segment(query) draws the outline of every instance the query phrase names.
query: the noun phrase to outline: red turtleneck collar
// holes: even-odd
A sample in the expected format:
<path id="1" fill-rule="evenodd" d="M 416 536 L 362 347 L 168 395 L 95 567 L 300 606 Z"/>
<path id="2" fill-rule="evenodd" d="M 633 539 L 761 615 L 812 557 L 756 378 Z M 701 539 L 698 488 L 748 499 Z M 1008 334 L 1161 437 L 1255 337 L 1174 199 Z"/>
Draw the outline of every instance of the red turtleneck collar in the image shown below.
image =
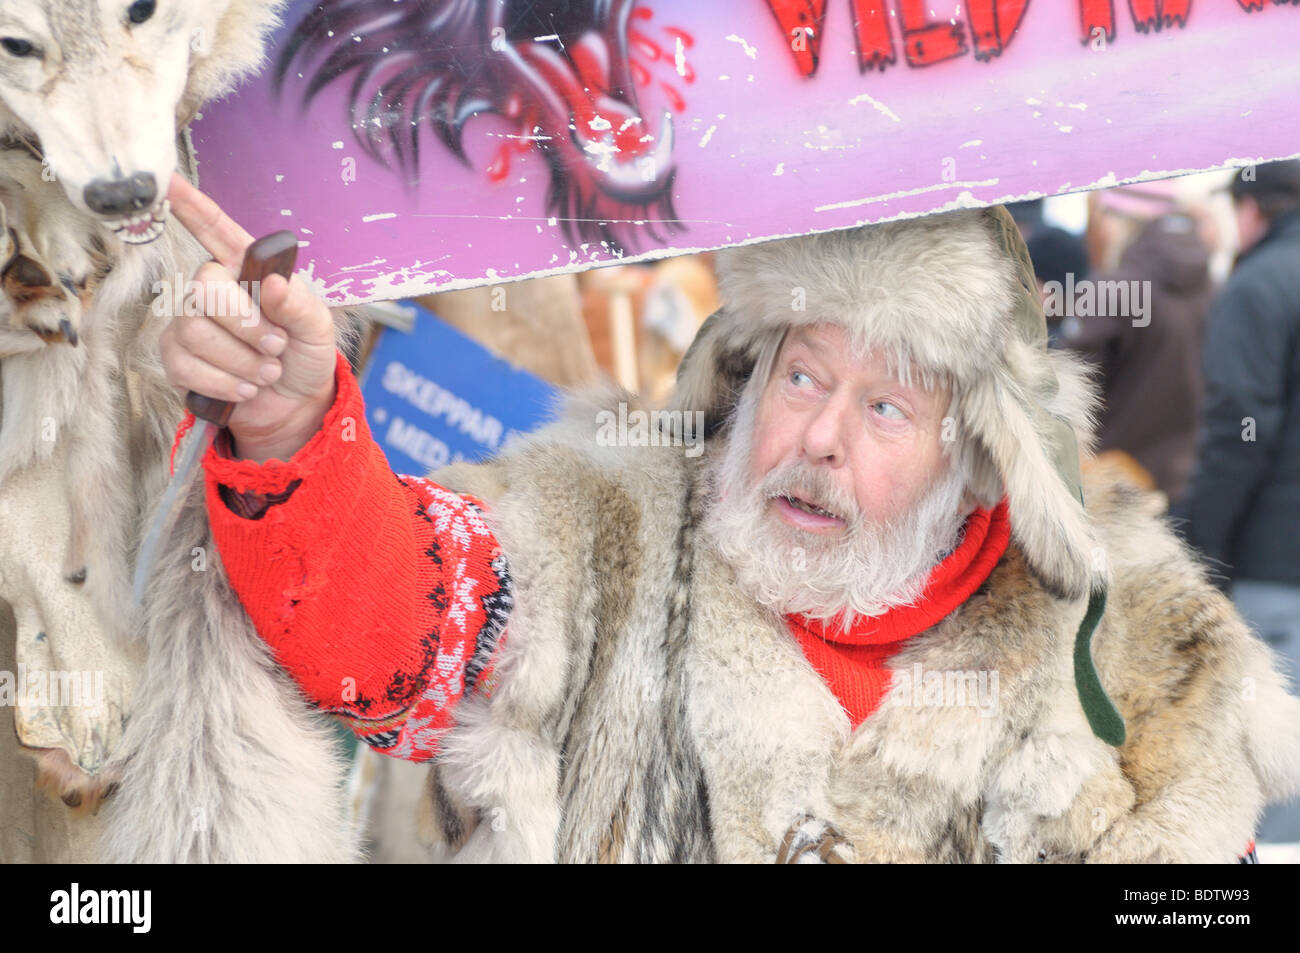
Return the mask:
<path id="1" fill-rule="evenodd" d="M 992 510 L 978 508 L 968 516 L 963 541 L 931 571 L 924 593 L 916 603 L 892 609 L 878 616 L 859 619 L 846 633 L 841 627 L 839 617 L 824 623 L 798 615 L 786 615 L 787 625 L 813 667 L 821 674 L 850 717 L 854 729 L 876 709 L 890 684 L 890 670 L 885 664 L 888 658 L 901 649 L 904 641 L 936 624 L 964 602 L 987 578 L 1007 548 L 1010 537 L 1009 507 L 1005 498 Z"/>

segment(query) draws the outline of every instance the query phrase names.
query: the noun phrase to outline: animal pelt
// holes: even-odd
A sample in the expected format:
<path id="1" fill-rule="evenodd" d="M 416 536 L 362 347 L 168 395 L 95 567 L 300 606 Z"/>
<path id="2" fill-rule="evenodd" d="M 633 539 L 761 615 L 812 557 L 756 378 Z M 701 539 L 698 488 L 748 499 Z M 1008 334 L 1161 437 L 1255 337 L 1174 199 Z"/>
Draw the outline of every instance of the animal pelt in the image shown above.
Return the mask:
<path id="1" fill-rule="evenodd" d="M 20 150 L 0 152 L 0 190 L 11 230 L 34 265 L 57 277 L 43 298 L 7 295 L 0 436 L 0 511 L 5 512 L 4 597 L 13 606 L 20 661 L 42 652 L 42 670 L 108 670 L 105 710 L 19 713 L 20 736 L 46 760 L 68 747 L 72 761 L 39 777 L 70 804 L 99 800 L 112 785 L 120 792 L 100 820 L 109 832 L 108 856 L 136 860 L 342 860 L 354 856 L 355 844 L 341 791 L 344 769 L 328 733 L 265 656 L 265 649 L 227 586 L 207 531 L 201 499 L 182 516 L 142 616 L 129 608 L 130 576 L 141 530 L 167 478 L 167 457 L 181 412 L 180 395 L 166 382 L 158 356 L 157 337 L 169 319 L 152 308 L 160 285 L 189 277 L 206 256 L 184 230 L 174 226 L 152 247 L 125 251 L 67 203 L 57 186 L 42 179 L 40 163 Z M 55 331 L 64 320 L 79 340 L 43 340 L 34 330 Z M 196 550 L 213 554 L 204 572 L 196 572 Z M 354 333 L 350 321 L 342 320 L 340 346 Z M 120 744 L 128 706 L 130 727 Z"/>
<path id="2" fill-rule="evenodd" d="M 228 0 L 207 4 L 165 5 L 124 29 L 124 6 L 91 0 L 6 0 L 5 10 L 40 56 L 0 56 L 0 203 L 5 209 L 3 287 L 0 303 L 0 359 L 3 365 L 3 423 L 0 427 L 0 485 L 22 468 L 66 449 L 68 540 L 60 569 L 65 580 L 87 592 L 105 629 L 121 639 L 129 628 L 126 595 L 139 512 L 166 480 L 161 466 L 180 412 L 179 397 L 163 378 L 156 341 L 166 321 L 151 311 L 159 282 L 183 281 L 204 255 L 182 228 L 172 225 L 153 243 L 126 251 L 120 233 L 86 207 L 85 187 L 91 179 L 153 173 L 160 204 L 173 168 L 193 174 L 182 130 L 202 103 L 225 94 L 263 62 L 265 38 L 277 22 L 285 0 Z"/>
<path id="3" fill-rule="evenodd" d="M 1288 694 L 1270 651 L 1245 625 L 1140 492 L 1113 482 L 1087 485 L 1089 529 L 1102 547 L 1114 581 L 1093 654 L 1130 728 L 1126 744 L 1115 749 L 1092 735 L 1073 687 L 1071 649 L 1087 598 L 1063 596 L 1045 583 L 1015 539 L 985 585 L 952 615 L 912 640 L 891 660 L 895 681 L 879 709 L 856 730 L 777 616 L 744 594 L 700 526 L 710 491 L 708 473 L 726 438 L 715 438 L 697 460 L 678 447 L 601 447 L 595 415 L 612 404 L 573 399 L 563 420 L 513 444 L 493 463 L 446 467 L 431 478 L 486 500 L 491 524 L 510 559 L 516 597 L 493 696 L 466 700 L 431 772 L 427 795 L 441 859 L 559 861 L 771 861 L 790 858 L 871 861 L 1234 861 L 1251 839 L 1262 806 L 1300 790 L 1300 701 Z M 919 672 L 971 689 L 965 703 L 911 685 Z M 994 686 L 994 704 L 975 705 L 973 677 L 983 673 Z"/>
<path id="4" fill-rule="evenodd" d="M 358 837 L 348 813 L 345 760 L 325 719 L 311 709 L 272 659 L 227 581 L 218 552 L 209 535 L 202 479 L 191 479 L 182 508 L 160 553 L 138 622 L 146 654 L 123 740 L 113 757 L 121 778 L 119 792 L 106 808 L 105 859 L 127 862 L 342 862 L 357 859 Z M 347 350 L 357 331 L 350 315 L 337 314 L 338 345 Z"/>
<path id="5" fill-rule="evenodd" d="M 13 702 L 16 740 L 36 755 L 40 785 L 77 810 L 93 812 L 113 784 L 108 755 L 119 739 L 141 659 L 138 650 L 127 643 L 127 598 L 132 540 L 151 468 L 139 473 L 132 466 L 132 405 L 128 372 L 134 342 L 150 335 L 143 321 L 149 303 L 139 292 L 139 267 L 112 268 L 123 257 L 120 244 L 67 202 L 60 187 L 46 178 L 41 162 L 24 149 L 0 149 L 0 209 L 9 243 L 0 281 L 0 541 L 0 596 L 9 610 L 0 614 L 0 638 L 13 642 L 14 661 L 41 682 L 54 673 L 103 679 L 94 698 L 74 705 L 27 695 L 21 685 Z M 177 395 L 155 385 L 135 389 L 166 398 L 154 411 L 176 416 Z M 166 449 L 135 447 L 139 456 L 156 460 Z"/>
<path id="6" fill-rule="evenodd" d="M 84 859 L 337 861 L 357 856 L 343 787 L 345 766 L 329 732 L 273 664 L 228 585 L 207 531 L 201 480 L 193 482 L 140 614 L 128 602 L 136 547 L 168 476 L 168 454 L 182 413 L 181 396 L 164 378 L 157 338 L 172 316 L 163 304 L 173 283 L 186 281 L 207 255 L 176 222 L 153 243 L 123 247 L 111 223 L 89 213 L 82 202 L 83 179 L 112 174 L 118 152 L 131 170 L 152 171 L 163 190 L 172 167 L 194 174 L 170 116 L 184 124 L 201 102 L 223 93 L 261 61 L 264 40 L 282 0 L 229 0 L 218 4 L 165 6 L 138 30 L 122 30 L 114 9 L 109 40 L 95 39 L 104 19 L 81 3 L 32 5 L 27 21 L 52 50 L 87 54 L 58 61 L 68 69 L 38 88 L 27 83 L 22 64 L 0 63 L 0 120 L 7 149 L 0 153 L 0 200 L 7 217 L 5 309 L 0 315 L 0 414 L 0 512 L 13 532 L 0 533 L 6 626 L 14 619 L 19 659 L 41 647 L 43 667 L 108 669 L 111 712 L 72 711 L 58 720 L 19 718 L 19 735 L 39 726 L 38 779 L 67 801 L 95 802 L 116 788 L 95 821 L 106 842 Z M 77 837 L 74 824 L 56 829 L 34 808 L 21 822 L 37 838 Z M 133 62 L 111 82 L 76 64 L 99 57 L 106 70 Z M 340 347 L 355 333 L 351 318 L 339 318 Z M 68 856 L 53 842 L 31 856 Z M 6 763 L 5 782 L 28 774 Z M 148 104 L 174 94 L 161 112 Z"/>
<path id="7" fill-rule="evenodd" d="M 0 308 L 8 312 L 6 326 L 0 333 L 0 380 L 3 384 L 0 424 L 0 486 L 19 471 L 64 449 L 69 531 L 60 573 L 70 585 L 84 586 L 106 628 L 125 638 L 127 577 L 140 503 L 152 492 L 146 478 L 157 478 L 157 464 L 143 468 L 144 485 L 132 465 L 141 459 L 156 461 L 167 447 L 161 421 L 179 417 L 179 398 L 170 387 L 160 387 L 160 367 L 142 352 L 155 351 L 163 321 L 151 313 L 149 288 L 162 277 L 162 262 L 197 262 L 197 246 L 186 236 L 168 235 L 150 255 L 124 255 L 121 243 L 66 201 L 58 185 L 43 178 L 41 163 L 21 149 L 0 150 L 0 198 L 9 230 L 17 245 L 5 268 Z M 147 405 L 133 408 L 133 391 Z M 140 432 L 144 417 L 153 425 Z"/>
<path id="8" fill-rule="evenodd" d="M 274 661 L 230 588 L 208 529 L 203 481 L 193 480 L 168 544 L 164 545 L 146 597 L 143 630 L 147 653 L 122 744 L 115 754 L 121 761 L 121 791 L 105 806 L 106 859 L 121 862 L 343 862 L 356 859 L 358 838 L 348 815 L 343 757 L 325 719 L 314 713 Z"/>
<path id="9" fill-rule="evenodd" d="M 114 753 L 114 768 L 121 776 L 119 792 L 106 808 L 105 859 L 136 862 L 339 862 L 357 859 L 357 844 L 343 788 L 347 766 L 325 719 L 312 711 L 273 661 L 229 586 L 208 530 L 202 480 L 194 479 L 159 560 L 136 625 L 145 649 L 145 661 L 120 747 Z M 141 392 L 156 392 L 163 379 L 155 338 L 133 363 L 141 376 Z M 154 452 L 145 469 L 155 474 L 150 502 L 141 512 L 140 526 L 147 525 L 166 474 L 166 452 Z M 180 414 L 164 415 L 156 407 L 144 415 L 169 448 Z M 348 349 L 358 332 L 350 314 L 336 314 L 339 347 Z M 192 251 L 171 260 L 179 275 L 189 275 L 205 256 Z"/>

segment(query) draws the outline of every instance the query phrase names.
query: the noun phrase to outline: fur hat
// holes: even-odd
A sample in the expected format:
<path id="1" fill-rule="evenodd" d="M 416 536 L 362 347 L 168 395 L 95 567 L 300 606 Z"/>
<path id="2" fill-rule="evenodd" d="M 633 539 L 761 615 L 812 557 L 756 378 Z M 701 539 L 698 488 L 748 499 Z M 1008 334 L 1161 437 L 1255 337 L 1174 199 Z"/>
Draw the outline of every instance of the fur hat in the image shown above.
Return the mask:
<path id="1" fill-rule="evenodd" d="M 1092 730 L 1109 744 L 1123 744 L 1124 722 L 1102 687 L 1090 657 L 1091 635 L 1105 608 L 1107 565 L 1083 506 L 1078 458 L 1092 442 L 1096 396 L 1083 365 L 1067 353 L 1047 350 L 1046 323 L 1026 245 L 1007 210 L 995 206 L 720 250 L 716 263 L 724 306 L 706 320 L 680 365 L 673 408 L 705 412 L 707 432 L 723 432 L 762 348 L 776 333 L 803 324 L 834 323 L 846 328 L 857 343 L 883 349 L 899 366 L 942 377 L 953 386 L 958 432 L 980 449 L 985 465 L 972 488 L 987 507 L 1008 496 L 1013 538 L 1044 585 L 1062 600 L 1089 599 L 1074 651 L 1076 686 Z"/>

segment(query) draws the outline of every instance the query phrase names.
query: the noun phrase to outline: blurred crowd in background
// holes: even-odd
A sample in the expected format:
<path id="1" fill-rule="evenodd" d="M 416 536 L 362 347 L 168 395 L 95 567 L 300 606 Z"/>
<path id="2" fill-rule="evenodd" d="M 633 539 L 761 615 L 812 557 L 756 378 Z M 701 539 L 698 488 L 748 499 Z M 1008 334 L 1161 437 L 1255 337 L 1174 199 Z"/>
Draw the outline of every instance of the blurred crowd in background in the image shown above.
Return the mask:
<path id="1" fill-rule="evenodd" d="M 1123 466 L 1134 480 L 1166 494 L 1175 528 L 1200 552 L 1212 576 L 1229 595 L 1242 616 L 1281 656 L 1294 683 L 1300 683 L 1300 162 L 1288 161 L 1223 173 L 1154 181 L 1089 194 L 1081 233 L 1049 221 L 1047 202 L 1015 208 L 1042 288 L 1082 276 L 1099 288 L 1106 281 L 1149 282 L 1144 315 L 1050 316 L 1052 346 L 1075 349 L 1097 367 L 1104 404 L 1100 415 L 1098 462 Z M 1260 826 L 1261 841 L 1300 841 L 1300 804 L 1271 807 Z"/>
<path id="2" fill-rule="evenodd" d="M 1010 206 L 1030 250 L 1048 315 L 1050 347 L 1073 349 L 1095 365 L 1103 398 L 1095 465 L 1118 468 L 1136 483 L 1166 495 L 1175 527 L 1204 557 L 1208 570 L 1252 627 L 1284 657 L 1293 681 L 1300 684 L 1300 162 L 1289 161 L 1074 194 Z M 430 309 L 501 356 L 555 384 L 572 388 L 607 378 L 656 405 L 670 392 L 677 364 L 703 321 L 720 305 L 710 253 L 513 283 L 493 308 L 491 287 L 446 293 L 422 300 Z M 1271 808 L 1259 832 L 1262 842 L 1300 842 L 1300 805 Z M 1103 306 L 1117 287 L 1127 289 L 1118 313 Z"/>

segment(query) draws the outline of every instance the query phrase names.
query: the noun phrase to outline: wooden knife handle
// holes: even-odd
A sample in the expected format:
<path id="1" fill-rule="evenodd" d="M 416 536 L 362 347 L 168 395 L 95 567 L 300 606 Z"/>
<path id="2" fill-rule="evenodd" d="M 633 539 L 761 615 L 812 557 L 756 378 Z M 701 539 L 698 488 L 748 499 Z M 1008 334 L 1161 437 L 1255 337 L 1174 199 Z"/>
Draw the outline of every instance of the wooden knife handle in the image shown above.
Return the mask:
<path id="1" fill-rule="evenodd" d="M 277 274 L 289 281 L 295 266 L 298 247 L 298 240 L 293 232 L 285 230 L 267 235 L 253 242 L 246 251 L 238 279 L 241 287 L 251 294 L 254 282 L 260 283 L 272 275 Z M 234 403 L 209 397 L 190 390 L 186 397 L 186 406 L 197 417 L 211 422 L 219 427 L 225 427 L 235 407 Z"/>

